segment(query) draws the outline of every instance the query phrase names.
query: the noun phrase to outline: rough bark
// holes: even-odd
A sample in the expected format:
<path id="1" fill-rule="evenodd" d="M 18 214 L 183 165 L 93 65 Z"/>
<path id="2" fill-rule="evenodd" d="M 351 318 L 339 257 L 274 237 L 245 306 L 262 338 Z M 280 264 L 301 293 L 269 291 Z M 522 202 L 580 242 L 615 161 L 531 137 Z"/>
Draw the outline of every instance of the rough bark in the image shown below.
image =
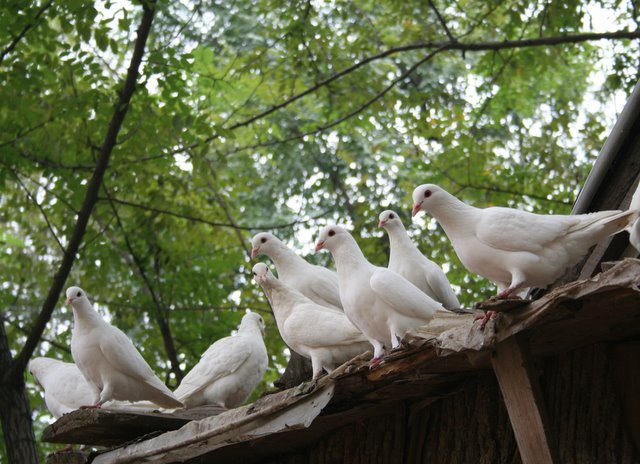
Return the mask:
<path id="1" fill-rule="evenodd" d="M 11 382 L 4 382 L 0 384 L 0 420 L 4 436 L 8 462 L 15 463 L 38 463 L 38 455 L 28 400 L 24 386 L 24 380 L 21 376 L 13 378 Z M 10 369 L 13 362 L 11 358 L 7 335 L 5 330 L 3 313 L 0 313 L 0 372 L 6 372 Z"/>
<path id="2" fill-rule="evenodd" d="M 279 389 L 288 389 L 299 385 L 299 384 L 312 378 L 312 370 L 310 361 L 291 350 L 291 355 L 289 361 L 283 374 L 279 379 L 274 382 L 274 386 Z"/>

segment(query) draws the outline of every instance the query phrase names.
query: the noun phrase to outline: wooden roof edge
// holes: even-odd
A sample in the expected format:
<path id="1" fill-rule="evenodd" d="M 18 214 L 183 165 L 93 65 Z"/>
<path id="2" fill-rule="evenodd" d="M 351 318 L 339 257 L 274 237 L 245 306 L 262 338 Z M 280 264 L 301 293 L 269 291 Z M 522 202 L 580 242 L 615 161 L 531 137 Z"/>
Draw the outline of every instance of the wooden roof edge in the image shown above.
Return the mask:
<path id="1" fill-rule="evenodd" d="M 327 404 L 333 396 L 334 387 L 331 382 L 306 394 L 298 394 L 295 389 L 290 389 L 262 402 L 264 409 L 257 408 L 256 403 L 231 410 L 225 413 L 208 418 L 190 422 L 178 430 L 169 432 L 142 442 L 111 450 L 96 456 L 91 462 L 97 464 L 109 464 L 147 462 L 152 459 L 157 463 L 180 462 L 224 446 L 251 440 L 262 436 L 289 430 L 308 427 Z"/>
<path id="2" fill-rule="evenodd" d="M 500 341 L 541 324 L 565 317 L 573 317 L 573 315 L 559 309 L 560 305 L 566 305 L 568 301 L 572 301 L 606 292 L 617 291 L 622 288 L 626 288 L 635 293 L 640 293 L 638 286 L 640 282 L 640 259 L 632 258 L 625 258 L 603 272 L 589 278 L 568 283 L 551 291 L 540 298 L 515 307 L 510 300 L 503 302 L 496 302 L 491 309 L 497 310 L 499 313 L 496 319 L 488 323 L 484 331 L 480 331 L 477 324 L 470 327 L 464 326 L 453 328 L 444 332 L 437 337 L 435 345 L 439 352 L 439 356 L 443 356 L 470 351 L 479 351 L 491 349 Z"/>
<path id="3" fill-rule="evenodd" d="M 376 401 L 384 389 L 410 387 L 407 383 L 417 382 L 426 387 L 430 384 L 429 376 L 433 373 L 434 385 L 464 373 L 473 374 L 472 370 L 491 368 L 490 361 L 479 367 L 473 367 L 473 356 L 485 356 L 501 341 L 520 333 L 545 333 L 545 328 L 561 322 L 571 324 L 583 317 L 610 317 L 615 324 L 630 322 L 616 319 L 633 317 L 635 333 L 639 333 L 640 302 L 640 259 L 627 258 L 606 271 L 591 278 L 571 283 L 553 290 L 548 294 L 519 308 L 502 313 L 482 331 L 472 321 L 473 316 L 446 314 L 441 317 L 463 321 L 460 326 L 433 332 L 420 339 L 415 333 L 408 341 L 410 349 L 391 353 L 377 369 L 369 370 L 367 360 L 370 355 L 364 354 L 339 367 L 333 373 L 318 380 L 304 383 L 295 388 L 265 396 L 252 404 L 224 412 L 216 416 L 190 422 L 178 429 L 144 441 L 108 451 L 96 457 L 94 462 L 142 462 L 150 458 L 156 462 L 170 462 L 181 460 L 228 445 L 252 440 L 291 429 L 307 427 L 325 408 L 333 414 L 360 401 Z M 615 295 L 625 298 L 626 312 L 617 312 Z M 602 301 L 615 301 L 612 312 L 593 310 L 602 306 Z M 583 307 L 592 307 L 586 315 L 581 316 Z M 417 331 L 418 335 L 430 331 L 427 327 Z M 561 326 L 560 336 L 569 326 Z"/>

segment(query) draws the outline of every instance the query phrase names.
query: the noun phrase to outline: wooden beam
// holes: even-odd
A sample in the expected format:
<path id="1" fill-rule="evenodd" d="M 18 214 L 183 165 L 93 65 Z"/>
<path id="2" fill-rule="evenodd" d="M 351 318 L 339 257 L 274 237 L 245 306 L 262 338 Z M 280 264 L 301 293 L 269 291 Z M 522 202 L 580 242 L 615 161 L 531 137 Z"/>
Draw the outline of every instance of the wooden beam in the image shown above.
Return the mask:
<path id="1" fill-rule="evenodd" d="M 152 461 L 157 464 L 165 464 L 177 462 L 184 462 L 226 446 L 250 441 L 273 434 L 308 428 L 332 397 L 335 385 L 331 384 L 309 394 L 297 393 L 298 388 L 265 397 L 260 400 L 262 408 L 255 408 L 257 403 L 233 409 L 216 416 L 190 422 L 178 430 L 168 432 L 153 438 L 99 454 L 91 463 L 96 464 L 120 464 Z"/>
<path id="2" fill-rule="evenodd" d="M 555 444 L 551 438 L 550 430 L 542 396 L 535 373 L 532 358 L 527 343 L 521 336 L 517 335 L 509 338 L 497 344 L 492 360 L 493 369 L 498 380 L 518 446 L 523 464 L 551 464 L 559 462 Z"/>
<path id="3" fill-rule="evenodd" d="M 43 432 L 42 441 L 54 443 L 80 444 L 106 446 L 118 445 L 144 435 L 178 429 L 190 421 L 219 414 L 226 409 L 214 405 L 210 405 L 190 410 L 178 410 L 173 413 L 161 413 L 153 410 L 133 409 L 80 409 L 64 415 L 54 423 L 49 425 Z"/>

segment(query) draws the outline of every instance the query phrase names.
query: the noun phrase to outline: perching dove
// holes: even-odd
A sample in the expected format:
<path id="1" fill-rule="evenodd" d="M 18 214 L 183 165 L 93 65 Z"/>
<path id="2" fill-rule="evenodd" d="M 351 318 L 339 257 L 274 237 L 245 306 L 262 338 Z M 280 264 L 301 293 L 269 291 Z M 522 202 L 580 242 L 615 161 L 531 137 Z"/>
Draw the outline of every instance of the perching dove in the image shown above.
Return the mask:
<path id="1" fill-rule="evenodd" d="M 576 215 L 541 215 L 503 207 L 476 208 L 466 204 L 436 185 L 424 183 L 413 191 L 413 216 L 422 210 L 430 212 L 443 228 L 450 240 L 458 256 L 467 269 L 496 283 L 498 287 L 498 298 L 506 298 L 514 292 L 525 287 L 543 288 L 554 282 L 570 267 L 578 263 L 591 247 L 601 240 L 628 227 L 638 217 L 638 211 L 605 211 Z"/>
<path id="2" fill-rule="evenodd" d="M 381 362 L 385 346 L 395 348 L 399 345 L 399 341 L 408 330 L 427 324 L 438 309 L 444 310 L 441 304 L 435 301 L 397 273 L 384 268 L 372 265 L 364 256 L 353 237 L 344 229 L 334 224 L 321 229 L 316 246 L 316 252 L 324 248 L 331 252 L 335 261 L 339 280 L 340 295 L 347 317 L 367 338 L 374 347 L 374 356 L 371 362 L 372 368 Z"/>
<path id="3" fill-rule="evenodd" d="M 188 408 L 204 405 L 215 404 L 228 409 L 233 408 L 244 402 L 263 377 L 268 366 L 268 357 L 263 338 L 265 325 L 261 316 L 256 313 L 250 312 L 244 315 L 236 335 L 222 338 L 213 343 L 205 352 L 198 363 L 188 373 L 174 392 L 175 396 Z"/>
<path id="4" fill-rule="evenodd" d="M 165 408 L 177 408 L 183 406 L 155 374 L 127 336 L 122 331 L 106 322 L 93 308 L 84 291 L 78 287 L 69 287 L 66 292 L 67 303 L 73 306 L 74 322 L 71 341 L 71 351 L 74 361 L 92 389 L 94 394 L 93 407 L 100 407 L 109 400 L 135 401 L 150 401 Z"/>
<path id="5" fill-rule="evenodd" d="M 345 313 L 315 303 L 298 291 L 289 287 L 274 276 L 266 264 L 258 263 L 252 268 L 254 278 L 264 291 L 271 305 L 281 337 L 291 349 L 304 357 L 311 359 L 314 379 L 319 377 L 324 369 L 329 373 L 339 365 L 367 351 L 369 343 L 360 331 L 349 321 Z"/>
<path id="6" fill-rule="evenodd" d="M 400 218 L 394 211 L 386 210 L 379 215 L 379 227 L 383 227 L 388 232 L 390 243 L 390 254 L 388 268 L 404 277 L 430 297 L 439 302 L 446 308 L 451 310 L 460 308 L 460 304 L 443 270 L 434 262 L 424 256 L 410 238 Z"/>
<path id="7" fill-rule="evenodd" d="M 274 263 L 280 280 L 288 286 L 298 291 L 316 303 L 325 306 L 336 308 L 342 310 L 342 304 L 339 297 L 338 278 L 335 272 L 324 267 L 311 264 L 304 260 L 272 234 L 263 232 L 254 236 L 252 240 L 252 259 L 262 254 L 268 256 Z"/>
<path id="8" fill-rule="evenodd" d="M 47 408 L 56 419 L 67 413 L 78 409 L 93 402 L 95 398 L 93 389 L 89 385 L 75 364 L 46 357 L 36 357 L 29 362 L 29 370 L 35 379 L 44 391 L 44 397 Z"/>
<path id="9" fill-rule="evenodd" d="M 637 218 L 630 227 L 629 230 L 630 235 L 629 240 L 632 245 L 640 252 L 640 218 Z M 631 203 L 629 207 L 630 210 L 640 210 L 640 184 L 639 184 L 632 198 Z"/>

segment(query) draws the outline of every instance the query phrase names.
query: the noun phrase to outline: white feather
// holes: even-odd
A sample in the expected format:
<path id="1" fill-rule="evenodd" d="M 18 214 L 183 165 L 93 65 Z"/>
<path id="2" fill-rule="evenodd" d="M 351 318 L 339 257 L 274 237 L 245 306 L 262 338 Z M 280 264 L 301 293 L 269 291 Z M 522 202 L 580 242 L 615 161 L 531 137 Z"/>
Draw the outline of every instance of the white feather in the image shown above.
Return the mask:
<path id="1" fill-rule="evenodd" d="M 291 288 L 275 277 L 264 263 L 258 263 L 253 268 L 254 279 L 261 285 L 272 307 L 279 331 L 284 341 L 291 349 L 304 357 L 311 359 L 314 378 L 320 376 L 323 370 L 330 372 L 338 366 L 367 350 L 369 346 L 366 338 L 347 318 L 343 312 L 317 304 L 298 291 Z"/>
<path id="2" fill-rule="evenodd" d="M 67 301 L 73 306 L 74 322 L 71 343 L 71 352 L 77 366 L 87 381 L 94 394 L 94 402 L 96 406 L 111 400 L 132 401 L 150 401 L 160 406 L 170 408 L 182 407 L 182 405 L 155 374 L 127 336 L 122 331 L 106 322 L 93 308 L 84 291 L 78 287 L 71 287 L 66 291 Z"/>
<path id="3" fill-rule="evenodd" d="M 443 270 L 435 263 L 422 254 L 409 237 L 401 220 L 395 211 L 386 210 L 379 215 L 379 226 L 383 227 L 388 233 L 390 242 L 390 253 L 388 269 L 397 273 L 409 281 L 433 299 L 443 304 L 446 309 L 460 309 L 460 304 Z"/>
<path id="4" fill-rule="evenodd" d="M 344 306 L 345 313 L 351 322 L 367 337 L 374 347 L 374 359 L 380 359 L 384 352 L 384 348 L 397 347 L 400 340 L 408 330 L 427 324 L 437 310 L 443 310 L 443 306 L 424 293 L 400 275 L 386 269 L 373 265 L 365 258 L 353 237 L 344 228 L 333 225 L 324 227 L 320 232 L 316 250 L 326 248 L 331 252 L 335 260 L 339 280 L 340 296 Z"/>
<path id="5" fill-rule="evenodd" d="M 272 234 L 263 232 L 254 236 L 252 240 L 252 258 L 261 255 L 267 255 L 274 263 L 280 280 L 288 286 L 298 291 L 316 303 L 325 306 L 342 310 L 342 304 L 339 297 L 338 278 L 335 272 L 323 267 L 309 263 L 290 249 Z"/>
<path id="6" fill-rule="evenodd" d="M 217 340 L 205 351 L 200 360 L 183 379 L 181 383 L 174 392 L 175 396 L 188 408 L 209 404 L 215 404 L 227 408 L 233 408 L 244 402 L 265 374 L 268 364 L 267 351 L 263 340 L 264 322 L 257 313 L 247 313 L 243 318 L 237 334 Z"/>
<path id="7" fill-rule="evenodd" d="M 571 266 L 577 264 L 590 248 L 601 240 L 626 228 L 638 215 L 638 211 L 604 211 L 579 215 L 540 215 L 509 208 L 495 207 L 480 209 L 466 204 L 436 185 L 426 184 L 416 188 L 413 193 L 414 215 L 421 210 L 430 212 L 438 221 L 451 241 L 458 256 L 467 269 L 496 283 L 502 296 L 525 287 L 543 288 L 555 281 Z"/>

